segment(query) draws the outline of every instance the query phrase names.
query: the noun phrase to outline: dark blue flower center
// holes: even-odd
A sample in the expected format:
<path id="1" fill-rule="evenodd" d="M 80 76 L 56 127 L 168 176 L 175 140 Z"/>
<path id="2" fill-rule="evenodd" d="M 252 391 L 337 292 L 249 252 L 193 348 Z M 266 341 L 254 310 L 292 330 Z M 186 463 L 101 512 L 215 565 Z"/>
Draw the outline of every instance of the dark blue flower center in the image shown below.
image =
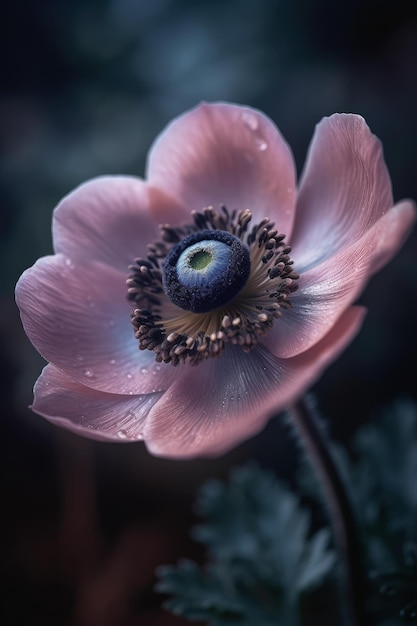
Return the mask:
<path id="1" fill-rule="evenodd" d="M 203 313 L 217 309 L 227 304 L 233 300 L 246 283 L 250 273 L 250 258 L 248 249 L 239 238 L 225 231 L 217 230 L 203 230 L 189 235 L 174 246 L 166 257 L 163 268 L 163 287 L 166 293 L 174 304 L 183 309 L 197 313 Z"/>

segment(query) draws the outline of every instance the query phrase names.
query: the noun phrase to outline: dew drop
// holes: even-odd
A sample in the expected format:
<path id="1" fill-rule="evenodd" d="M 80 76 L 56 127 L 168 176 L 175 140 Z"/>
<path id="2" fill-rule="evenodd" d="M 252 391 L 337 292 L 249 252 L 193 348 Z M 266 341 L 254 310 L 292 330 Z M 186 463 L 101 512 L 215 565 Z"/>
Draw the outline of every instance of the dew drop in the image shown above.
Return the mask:
<path id="1" fill-rule="evenodd" d="M 143 367 L 140 369 L 140 373 L 143 374 L 147 374 L 148 372 L 147 368 Z"/>
<path id="2" fill-rule="evenodd" d="M 129 380 L 133 378 L 131 377 L 133 377 L 131 373 L 128 373 L 127 375 L 127 379 L 129 379 Z"/>
<path id="3" fill-rule="evenodd" d="M 120 439 L 127 439 L 128 436 L 127 431 L 122 429 L 117 432 L 117 437 Z"/>
<path id="4" fill-rule="evenodd" d="M 111 365 L 115 365 L 116 364 L 116 360 L 114 359 L 112 359 L 109 361 Z"/>
<path id="5" fill-rule="evenodd" d="M 84 369 L 83 371 L 82 369 L 82 374 L 86 377 L 90 379 L 94 378 L 94 374 L 92 370 L 90 369 Z"/>
<path id="6" fill-rule="evenodd" d="M 73 269 L 74 267 L 74 265 L 71 259 L 70 258 L 66 258 L 65 260 L 65 264 L 69 269 Z"/>
<path id="7" fill-rule="evenodd" d="M 251 130 L 256 131 L 258 127 L 258 119 L 253 113 L 245 112 L 242 115 L 242 120 L 245 126 Z"/>
<path id="8" fill-rule="evenodd" d="M 256 142 L 257 147 L 259 151 L 265 151 L 268 149 L 268 145 L 267 142 L 261 139 L 257 139 Z"/>

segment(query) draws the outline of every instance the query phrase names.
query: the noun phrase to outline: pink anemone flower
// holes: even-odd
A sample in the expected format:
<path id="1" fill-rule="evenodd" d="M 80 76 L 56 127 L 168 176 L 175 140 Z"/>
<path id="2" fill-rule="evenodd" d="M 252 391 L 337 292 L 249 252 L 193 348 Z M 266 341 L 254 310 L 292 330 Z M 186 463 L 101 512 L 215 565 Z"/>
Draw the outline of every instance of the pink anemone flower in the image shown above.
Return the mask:
<path id="1" fill-rule="evenodd" d="M 390 181 L 380 143 L 358 114 L 334 114 L 318 123 L 298 188 L 291 150 L 271 120 L 255 109 L 224 103 L 203 104 L 175 119 L 154 142 L 149 155 L 145 180 L 124 176 L 103 176 L 83 183 L 60 202 L 53 214 L 53 255 L 41 258 L 22 275 L 15 290 L 25 332 L 47 363 L 35 385 L 32 410 L 60 426 L 93 439 L 105 441 L 144 441 L 151 454 L 168 457 L 186 458 L 221 454 L 262 429 L 270 417 L 287 408 L 318 379 L 324 368 L 338 356 L 360 329 L 365 309 L 353 305 L 370 277 L 393 257 L 403 243 L 416 217 L 413 201 L 406 200 L 394 205 Z"/>

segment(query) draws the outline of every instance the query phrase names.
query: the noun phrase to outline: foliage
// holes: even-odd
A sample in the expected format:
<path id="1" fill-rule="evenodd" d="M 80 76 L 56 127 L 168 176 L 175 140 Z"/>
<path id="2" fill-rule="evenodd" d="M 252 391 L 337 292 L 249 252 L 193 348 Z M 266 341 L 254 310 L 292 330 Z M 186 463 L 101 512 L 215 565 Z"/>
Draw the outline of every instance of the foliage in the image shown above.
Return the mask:
<path id="1" fill-rule="evenodd" d="M 365 559 L 369 574 L 370 586 L 369 610 L 377 616 L 378 625 L 394 626 L 417 621 L 417 406 L 409 400 L 402 399 L 386 410 L 377 418 L 359 429 L 351 442 L 351 454 L 338 444 L 332 444 L 332 451 L 349 494 L 360 529 Z M 301 490 L 317 499 L 319 495 L 319 486 L 310 467 L 304 464 L 297 479 Z"/>
<path id="2" fill-rule="evenodd" d="M 350 466 L 350 488 L 363 535 L 363 540 L 371 575 L 379 602 L 372 598 L 377 614 L 400 617 L 397 623 L 417 622 L 417 407 L 409 401 L 401 400 L 382 414 L 381 419 L 360 429 L 353 443 L 353 449 L 358 462 Z"/>
<path id="3" fill-rule="evenodd" d="M 195 539 L 207 546 L 209 565 L 203 570 L 190 561 L 181 561 L 177 567 L 165 566 L 158 571 L 161 580 L 157 590 L 176 596 L 165 604 L 168 608 L 189 618 L 205 621 L 214 626 L 241 624 L 265 626 L 282 623 L 290 626 L 297 624 L 301 596 L 321 583 L 332 570 L 335 561 L 334 554 L 329 548 L 329 531 L 325 528 L 311 534 L 310 514 L 300 504 L 300 499 L 271 473 L 253 465 L 233 470 L 228 485 L 213 480 L 204 485 L 197 500 L 196 511 L 207 520 L 192 530 Z"/>
<path id="4" fill-rule="evenodd" d="M 312 515 L 300 502 L 300 497 L 269 471 L 250 465 L 232 471 L 228 485 L 212 480 L 203 486 L 197 499 L 196 512 L 204 519 L 193 531 L 193 537 L 207 548 L 207 565 L 203 568 L 192 562 L 183 560 L 176 566 L 165 566 L 159 569 L 158 590 L 169 595 L 165 606 L 177 614 L 215 626 L 253 625 L 266 626 L 274 625 L 296 626 L 309 623 L 309 616 L 305 609 L 312 597 L 334 590 L 335 555 L 329 547 L 330 538 L 327 527 L 313 531 Z M 352 440 L 349 452 L 338 444 L 332 444 L 332 450 L 344 481 L 358 522 L 370 584 L 368 611 L 377 626 L 398 626 L 417 622 L 417 407 L 410 401 L 401 400 L 383 412 L 380 417 L 360 428 Z M 298 477 L 299 491 L 322 503 L 321 494 L 310 467 L 305 462 Z M 320 624 L 335 623 L 335 613 L 329 604 Z"/>

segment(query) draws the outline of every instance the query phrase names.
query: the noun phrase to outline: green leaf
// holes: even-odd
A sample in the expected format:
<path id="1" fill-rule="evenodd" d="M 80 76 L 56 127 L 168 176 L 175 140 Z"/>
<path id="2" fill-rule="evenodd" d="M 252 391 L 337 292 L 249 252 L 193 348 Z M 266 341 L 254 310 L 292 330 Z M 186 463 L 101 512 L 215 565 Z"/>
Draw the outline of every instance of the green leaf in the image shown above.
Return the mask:
<path id="1" fill-rule="evenodd" d="M 356 490 L 358 510 L 362 512 L 363 523 L 368 526 L 377 527 L 383 524 L 387 533 L 401 536 L 404 540 L 416 539 L 417 521 L 417 407 L 410 401 L 403 400 L 396 403 L 391 409 L 384 412 L 381 419 L 360 429 L 353 443 L 353 447 L 358 459 L 354 472 L 360 481 Z M 372 506 L 367 505 L 371 501 Z"/>
<path id="2" fill-rule="evenodd" d="M 170 566 L 157 570 L 160 580 L 157 589 L 171 596 L 165 605 L 174 612 L 195 620 L 207 621 L 211 626 L 223 626 L 234 624 L 265 626 L 280 624 L 287 626 L 298 626 L 301 595 L 317 587 L 332 570 L 335 560 L 334 554 L 329 548 L 329 532 L 324 528 L 311 535 L 310 513 L 301 506 L 299 498 L 272 473 L 252 465 L 232 470 L 228 484 L 213 480 L 207 482 L 201 489 L 196 502 L 196 511 L 205 520 L 193 529 L 194 538 L 206 546 L 208 561 L 203 569 L 189 561 L 181 561 L 176 567 Z"/>
<path id="3" fill-rule="evenodd" d="M 363 546 L 374 593 L 369 598 L 370 610 L 377 616 L 380 626 L 397 625 L 407 622 L 417 623 L 417 406 L 413 401 L 401 399 L 383 412 L 380 417 L 360 428 L 353 439 L 350 456 L 342 446 L 332 444 L 332 451 L 351 499 L 363 540 Z M 319 487 L 315 476 L 308 464 L 304 464 L 299 476 L 299 483 L 302 489 L 310 495 L 320 499 Z"/>
<path id="4" fill-rule="evenodd" d="M 219 579 L 215 570 L 207 572 L 205 575 L 196 564 L 190 560 L 182 559 L 177 566 L 160 566 L 155 573 L 161 578 L 156 587 L 157 591 L 172 594 L 172 598 L 163 605 L 175 614 L 182 615 L 193 620 L 203 620 L 210 619 L 212 624 L 242 624 L 243 607 L 233 589 L 229 589 L 229 593 L 225 593 L 223 580 Z"/>

